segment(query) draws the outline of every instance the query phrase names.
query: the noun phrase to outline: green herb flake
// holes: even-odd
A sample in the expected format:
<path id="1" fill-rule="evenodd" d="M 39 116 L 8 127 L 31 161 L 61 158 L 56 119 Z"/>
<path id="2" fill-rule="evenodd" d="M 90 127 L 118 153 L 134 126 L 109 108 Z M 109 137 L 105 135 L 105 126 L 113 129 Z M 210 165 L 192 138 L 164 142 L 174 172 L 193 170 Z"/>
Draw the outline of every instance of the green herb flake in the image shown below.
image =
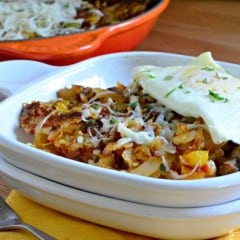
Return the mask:
<path id="1" fill-rule="evenodd" d="M 184 88 L 182 84 L 181 83 L 178 87 L 178 89 L 183 89 Z"/>
<path id="2" fill-rule="evenodd" d="M 217 102 L 221 101 L 223 102 L 227 102 L 230 100 L 227 98 L 225 98 L 219 94 L 211 90 L 207 91 L 209 92 L 209 95 L 212 102 Z"/>
<path id="3" fill-rule="evenodd" d="M 150 79 L 155 79 L 157 76 L 154 74 L 153 73 L 149 73 L 148 76 Z"/>
<path id="4" fill-rule="evenodd" d="M 174 88 L 172 89 L 164 95 L 164 98 L 166 98 L 170 96 L 175 90 L 176 92 L 176 88 Z"/>
<path id="5" fill-rule="evenodd" d="M 166 172 L 167 172 L 166 166 L 162 163 L 161 162 L 159 169 L 160 167 L 160 171 L 165 173 Z"/>
<path id="6" fill-rule="evenodd" d="M 133 102 L 129 104 L 130 108 L 134 110 L 137 106 L 139 104 L 137 102 Z"/>
<path id="7" fill-rule="evenodd" d="M 179 89 L 183 90 L 184 88 L 185 87 L 181 84 L 179 85 L 175 88 L 172 89 L 164 95 L 164 98 L 167 98 L 168 97 L 174 92 L 178 89 Z M 188 92 L 187 90 L 185 93 Z"/>
<path id="8" fill-rule="evenodd" d="M 202 81 L 202 83 L 207 84 L 208 82 L 207 78 L 204 78 Z"/>
<path id="9" fill-rule="evenodd" d="M 92 109 L 93 107 L 96 111 L 99 107 L 99 105 L 95 103 L 93 104 L 92 105 Z"/>
<path id="10" fill-rule="evenodd" d="M 192 93 L 188 90 L 187 90 L 183 93 L 188 94 Z"/>
<path id="11" fill-rule="evenodd" d="M 118 122 L 118 120 L 114 118 L 113 119 L 112 118 L 110 122 L 112 123 L 110 124 L 117 124 Z"/>
<path id="12" fill-rule="evenodd" d="M 208 71 L 211 72 L 209 71 L 214 71 L 214 68 L 212 68 L 207 66 L 200 69 L 203 70 Z"/>
<path id="13" fill-rule="evenodd" d="M 89 118 L 88 123 L 92 125 L 96 123 L 96 120 L 92 119 L 90 119 Z"/>
<path id="14" fill-rule="evenodd" d="M 146 104 L 144 107 L 144 109 L 149 110 L 150 110 L 154 108 L 154 105 L 150 104 Z"/>
<path id="15" fill-rule="evenodd" d="M 17 12 L 24 12 L 24 9 L 18 9 L 14 10 Z"/>
<path id="16" fill-rule="evenodd" d="M 173 79 L 173 76 L 171 75 L 166 75 L 164 78 L 164 80 L 168 81 L 169 80 Z"/>

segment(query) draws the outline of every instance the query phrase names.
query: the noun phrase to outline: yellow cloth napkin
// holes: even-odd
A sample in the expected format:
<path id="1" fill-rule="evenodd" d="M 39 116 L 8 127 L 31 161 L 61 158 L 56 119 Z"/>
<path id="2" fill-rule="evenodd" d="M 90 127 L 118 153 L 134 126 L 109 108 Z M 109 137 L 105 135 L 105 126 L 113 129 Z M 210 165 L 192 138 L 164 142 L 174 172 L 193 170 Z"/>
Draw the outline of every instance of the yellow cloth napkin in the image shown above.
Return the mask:
<path id="1" fill-rule="evenodd" d="M 95 224 L 73 217 L 43 206 L 24 197 L 18 192 L 14 190 L 10 194 L 7 199 L 7 201 L 12 208 L 18 213 L 20 217 L 23 221 L 32 225 L 38 228 L 54 237 L 59 240 L 153 240 L 153 238 L 150 238 L 112 229 Z M 0 231 L 0 240 L 34 240 L 35 238 L 31 235 L 24 231 L 19 230 L 9 231 Z M 216 240 L 240 240 L 240 228 L 239 231 L 232 232 L 229 235 L 214 239 Z"/>
<path id="2" fill-rule="evenodd" d="M 18 192 L 14 190 L 10 194 L 7 199 L 8 204 L 17 212 L 21 219 L 23 221 L 32 225 L 49 234 L 59 240 L 149 240 L 153 238 L 151 238 L 140 236 L 112 229 L 95 224 L 70 216 L 46 207 L 37 203 L 26 198 Z M 35 238 L 26 232 L 21 230 L 12 231 L 0 231 L 0 240 L 35 240 Z"/>

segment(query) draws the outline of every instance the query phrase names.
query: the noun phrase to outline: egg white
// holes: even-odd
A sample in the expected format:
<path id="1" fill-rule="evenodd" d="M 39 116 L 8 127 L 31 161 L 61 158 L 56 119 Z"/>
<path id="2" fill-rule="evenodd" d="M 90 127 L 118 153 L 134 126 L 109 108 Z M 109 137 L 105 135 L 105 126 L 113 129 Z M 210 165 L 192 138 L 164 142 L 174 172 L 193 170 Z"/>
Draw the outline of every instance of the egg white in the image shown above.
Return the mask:
<path id="1" fill-rule="evenodd" d="M 153 66 L 140 66 L 133 69 L 132 74 L 133 81 L 137 81 L 142 87 L 145 93 L 147 93 L 169 108 L 184 116 L 197 117 L 195 118 L 201 117 L 204 121 L 209 131 L 214 142 L 217 144 L 231 140 L 236 143 L 240 144 L 240 79 L 237 78 L 228 73 L 215 62 L 209 52 L 202 54 L 184 66 L 172 66 L 164 68 Z"/>

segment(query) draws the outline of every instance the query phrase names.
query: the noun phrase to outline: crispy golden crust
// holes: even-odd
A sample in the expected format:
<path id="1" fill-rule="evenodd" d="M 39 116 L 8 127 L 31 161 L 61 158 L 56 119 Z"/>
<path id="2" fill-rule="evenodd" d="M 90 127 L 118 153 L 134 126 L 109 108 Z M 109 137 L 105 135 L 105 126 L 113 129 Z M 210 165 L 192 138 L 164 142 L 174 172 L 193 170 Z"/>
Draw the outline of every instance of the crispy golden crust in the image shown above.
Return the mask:
<path id="1" fill-rule="evenodd" d="M 54 103 L 49 102 L 47 103 L 35 101 L 30 104 L 24 104 L 20 115 L 20 127 L 24 129 L 27 133 L 34 134 L 35 129 L 39 122 L 46 116 L 53 111 L 54 107 Z"/>

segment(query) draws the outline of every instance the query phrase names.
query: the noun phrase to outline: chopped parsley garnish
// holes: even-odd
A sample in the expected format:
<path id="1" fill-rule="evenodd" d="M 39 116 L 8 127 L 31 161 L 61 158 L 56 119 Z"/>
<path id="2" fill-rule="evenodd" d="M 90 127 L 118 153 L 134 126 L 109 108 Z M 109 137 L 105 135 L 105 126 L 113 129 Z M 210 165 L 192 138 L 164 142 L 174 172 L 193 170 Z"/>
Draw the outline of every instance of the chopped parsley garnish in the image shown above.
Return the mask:
<path id="1" fill-rule="evenodd" d="M 114 118 L 115 119 L 111 119 L 110 123 L 111 121 L 111 124 L 115 124 L 118 123 L 118 120 Z"/>
<path id="2" fill-rule="evenodd" d="M 181 83 L 178 87 L 178 89 L 183 89 L 183 85 Z"/>
<path id="3" fill-rule="evenodd" d="M 154 79 L 156 78 L 156 75 L 152 73 L 149 73 L 148 76 L 149 78 Z"/>
<path id="4" fill-rule="evenodd" d="M 164 95 L 164 98 L 166 98 L 170 96 L 175 90 L 176 92 L 176 88 L 174 88 L 172 89 Z"/>
<path id="5" fill-rule="evenodd" d="M 160 171 L 163 172 L 167 172 L 166 166 L 162 163 L 160 165 Z"/>
<path id="6" fill-rule="evenodd" d="M 211 101 L 214 102 L 220 102 L 218 101 L 227 102 L 229 101 L 229 99 L 224 97 L 217 93 L 211 90 L 208 91 Z"/>
<path id="7" fill-rule="evenodd" d="M 166 75 L 164 78 L 164 80 L 169 80 L 173 79 L 173 76 L 171 75 Z"/>
<path id="8" fill-rule="evenodd" d="M 202 81 L 202 83 L 207 84 L 208 82 L 207 78 L 204 78 Z"/>
<path id="9" fill-rule="evenodd" d="M 146 104 L 145 106 L 144 104 L 144 109 L 150 110 L 154 108 L 154 105 L 150 104 Z"/>
<path id="10" fill-rule="evenodd" d="M 128 105 L 132 108 L 130 109 L 134 109 L 133 110 L 137 107 L 138 103 L 137 102 L 133 102 Z"/>
<path id="11" fill-rule="evenodd" d="M 92 105 L 92 109 L 93 107 L 96 111 L 99 107 L 99 105 L 95 103 L 93 104 Z"/>
<path id="12" fill-rule="evenodd" d="M 169 97 L 172 93 L 178 89 L 184 89 L 184 86 L 181 84 L 179 85 L 175 88 L 172 89 L 164 95 L 164 99 L 165 98 Z M 187 90 L 183 93 L 188 94 L 191 92 L 188 90 Z"/>
<path id="13" fill-rule="evenodd" d="M 90 119 L 89 118 L 88 123 L 92 125 L 96 123 L 96 120 L 92 119 Z"/>
<path id="14" fill-rule="evenodd" d="M 214 68 L 212 68 L 207 66 L 200 69 L 203 70 L 208 71 L 211 72 L 209 71 L 214 71 Z"/>

